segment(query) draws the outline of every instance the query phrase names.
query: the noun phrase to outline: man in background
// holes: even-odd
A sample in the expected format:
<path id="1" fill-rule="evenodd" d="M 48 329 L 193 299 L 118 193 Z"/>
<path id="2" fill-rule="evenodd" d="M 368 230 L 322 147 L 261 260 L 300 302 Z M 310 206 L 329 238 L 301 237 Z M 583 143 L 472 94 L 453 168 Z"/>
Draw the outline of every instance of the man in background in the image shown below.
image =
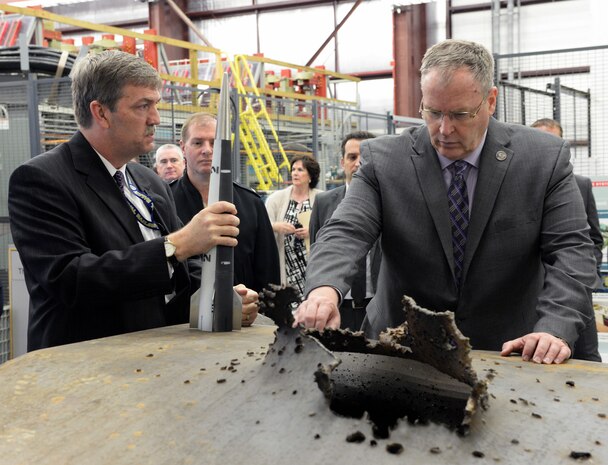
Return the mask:
<path id="1" fill-rule="evenodd" d="M 375 134 L 365 131 L 357 131 L 346 135 L 341 142 L 341 153 L 340 166 L 344 169 L 345 181 L 343 186 L 317 194 L 312 212 L 309 229 L 311 244 L 315 241 L 318 231 L 328 222 L 340 203 L 344 198 L 354 174 L 360 166 L 360 145 L 363 140 L 374 138 Z M 361 328 L 366 312 L 366 308 L 375 292 L 380 264 L 380 248 L 377 241 L 372 249 L 363 260 L 356 264 L 357 272 L 351 288 L 345 296 L 340 305 L 341 328 L 356 331 Z"/>
<path id="2" fill-rule="evenodd" d="M 154 169 L 161 179 L 169 183 L 174 181 L 182 177 L 185 167 L 184 157 L 181 148 L 174 144 L 164 144 L 158 148 L 155 154 L 155 158 Z"/>
<path id="3" fill-rule="evenodd" d="M 596 263 L 598 275 L 601 277 L 600 271 L 603 255 L 602 251 L 603 247 L 603 237 L 601 233 L 598 214 L 595 201 L 592 190 L 592 183 L 589 178 L 575 174 L 575 179 L 578 187 L 581 193 L 587 216 L 587 221 L 590 227 L 589 234 L 591 239 L 594 244 L 594 255 L 596 259 Z M 552 134 L 563 139 L 563 130 L 559 122 L 548 118 L 543 118 L 534 122 L 531 126 L 542 131 Z"/>
<path id="4" fill-rule="evenodd" d="M 276 284 L 280 283 L 279 258 L 275 239 L 266 209 L 259 195 L 252 190 L 233 182 L 233 201 L 237 211 L 236 215 L 239 219 L 239 238 L 234 253 L 234 274 L 235 284 L 243 284 L 248 288 L 259 292 L 270 283 Z M 187 223 L 208 205 L 209 186 L 217 121 L 214 116 L 206 113 L 197 113 L 190 116 L 183 124 L 180 145 L 186 159 L 186 169 L 184 174 L 178 181 L 171 184 L 178 215 L 183 223 Z"/>

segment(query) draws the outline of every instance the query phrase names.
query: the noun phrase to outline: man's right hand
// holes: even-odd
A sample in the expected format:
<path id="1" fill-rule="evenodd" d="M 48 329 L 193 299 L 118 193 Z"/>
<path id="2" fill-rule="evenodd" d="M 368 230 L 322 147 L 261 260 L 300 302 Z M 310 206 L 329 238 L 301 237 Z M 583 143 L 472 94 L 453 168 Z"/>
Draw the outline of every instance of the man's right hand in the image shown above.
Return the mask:
<path id="1" fill-rule="evenodd" d="M 189 223 L 181 229 L 169 235 L 168 239 L 176 246 L 175 256 L 180 262 L 192 256 L 205 253 L 217 245 L 233 247 L 237 246 L 238 226 L 240 221 L 236 214 L 236 208 L 231 202 L 219 201 L 205 208 L 195 215 Z"/>
<path id="2" fill-rule="evenodd" d="M 300 324 L 307 328 L 314 328 L 318 330 L 322 330 L 326 328 L 336 329 L 340 328 L 341 321 L 338 306 L 339 297 L 337 292 L 333 287 L 327 286 L 324 286 L 313 289 L 309 294 L 307 299 L 300 304 L 294 316 L 295 320 L 293 326 L 295 327 Z"/>

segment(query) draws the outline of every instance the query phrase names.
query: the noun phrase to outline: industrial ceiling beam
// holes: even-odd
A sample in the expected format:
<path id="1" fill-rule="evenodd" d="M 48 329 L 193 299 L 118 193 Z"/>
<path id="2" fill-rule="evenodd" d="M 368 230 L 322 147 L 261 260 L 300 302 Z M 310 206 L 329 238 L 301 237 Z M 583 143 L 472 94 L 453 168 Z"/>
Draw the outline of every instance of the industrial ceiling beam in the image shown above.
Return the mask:
<path id="1" fill-rule="evenodd" d="M 280 1 L 269 3 L 259 4 L 255 4 L 230 8 L 216 9 L 201 11 L 188 11 L 187 14 L 191 19 L 216 19 L 221 17 L 236 16 L 251 13 L 257 13 L 281 10 L 332 4 L 337 3 L 352 3 L 352 0 L 294 0 L 292 1 Z"/>

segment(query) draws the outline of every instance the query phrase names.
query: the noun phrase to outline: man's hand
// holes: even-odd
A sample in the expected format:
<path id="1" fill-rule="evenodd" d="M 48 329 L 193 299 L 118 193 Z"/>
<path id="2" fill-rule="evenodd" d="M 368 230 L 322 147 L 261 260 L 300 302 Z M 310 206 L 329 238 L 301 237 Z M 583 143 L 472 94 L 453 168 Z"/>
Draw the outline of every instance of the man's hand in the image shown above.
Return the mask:
<path id="1" fill-rule="evenodd" d="M 506 356 L 514 352 L 521 352 L 523 361 L 529 361 L 531 358 L 534 363 L 552 364 L 553 363 L 558 364 L 562 363 L 570 357 L 572 353 L 570 348 L 565 341 L 550 334 L 540 332 L 538 333 L 532 333 L 504 343 L 502 348 L 501 355 Z"/>
<path id="2" fill-rule="evenodd" d="M 252 290 L 247 288 L 242 284 L 239 284 L 233 288 L 241 296 L 242 304 L 242 319 L 241 326 L 247 327 L 252 325 L 257 316 L 259 307 L 258 293 Z"/>
<path id="3" fill-rule="evenodd" d="M 326 328 L 339 329 L 341 320 L 339 311 L 337 306 L 339 298 L 338 294 L 334 288 L 328 286 L 324 286 L 315 289 L 309 293 L 307 300 L 300 304 L 294 316 L 295 319 L 293 328 L 300 324 L 307 328 L 315 328 L 320 331 Z"/>
<path id="4" fill-rule="evenodd" d="M 236 214 L 236 207 L 231 203 L 220 201 L 205 208 L 195 215 L 189 223 L 181 229 L 169 235 L 169 239 L 176 247 L 175 256 L 180 262 L 192 256 L 205 253 L 217 245 L 233 247 L 237 245 L 236 237 L 239 233 L 238 225 L 240 221 Z"/>

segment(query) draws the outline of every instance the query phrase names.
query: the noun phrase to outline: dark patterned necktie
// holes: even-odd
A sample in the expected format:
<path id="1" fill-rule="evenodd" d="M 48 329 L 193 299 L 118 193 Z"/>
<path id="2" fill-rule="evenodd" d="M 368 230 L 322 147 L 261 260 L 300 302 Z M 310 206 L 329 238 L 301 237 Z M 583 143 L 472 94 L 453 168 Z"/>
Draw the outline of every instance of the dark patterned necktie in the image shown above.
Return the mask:
<path id="1" fill-rule="evenodd" d="M 116 171 L 116 172 L 113 177 L 121 192 L 121 193 L 125 193 L 124 192 L 125 181 L 123 173 L 120 171 Z"/>
<path id="2" fill-rule="evenodd" d="M 449 165 L 453 175 L 448 192 L 448 202 L 452 233 L 452 241 L 454 258 L 456 282 L 460 287 L 463 268 L 465 250 L 469 220 L 469 206 L 467 188 L 465 180 L 465 176 L 468 165 L 466 161 L 459 160 Z"/>

